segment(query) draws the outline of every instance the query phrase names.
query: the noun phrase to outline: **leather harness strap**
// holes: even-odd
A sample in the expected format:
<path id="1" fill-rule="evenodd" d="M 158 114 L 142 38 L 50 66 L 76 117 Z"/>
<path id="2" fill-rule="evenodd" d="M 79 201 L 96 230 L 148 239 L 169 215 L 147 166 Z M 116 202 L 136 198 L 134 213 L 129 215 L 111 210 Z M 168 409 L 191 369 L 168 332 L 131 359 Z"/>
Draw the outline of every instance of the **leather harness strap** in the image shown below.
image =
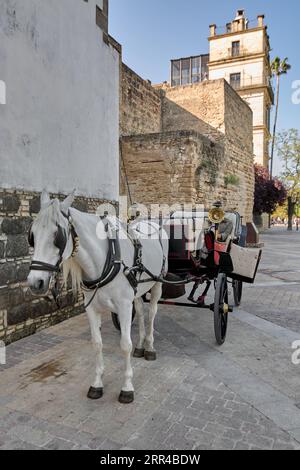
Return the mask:
<path id="1" fill-rule="evenodd" d="M 32 261 L 30 268 L 31 271 L 43 271 L 47 272 L 58 273 L 60 270 L 60 263 L 56 264 L 58 265 L 53 265 L 38 261 Z"/>
<path id="2" fill-rule="evenodd" d="M 118 234 L 118 230 L 114 230 L 108 219 L 102 218 L 105 226 L 105 230 L 108 236 L 108 243 L 109 245 L 108 252 L 104 268 L 101 276 L 98 280 L 90 281 L 83 280 L 82 283 L 84 289 L 89 290 L 93 290 L 102 288 L 111 283 L 120 272 L 122 263 L 121 258 L 120 247 Z M 112 235 L 110 236 L 109 232 L 109 228 L 111 229 Z"/>

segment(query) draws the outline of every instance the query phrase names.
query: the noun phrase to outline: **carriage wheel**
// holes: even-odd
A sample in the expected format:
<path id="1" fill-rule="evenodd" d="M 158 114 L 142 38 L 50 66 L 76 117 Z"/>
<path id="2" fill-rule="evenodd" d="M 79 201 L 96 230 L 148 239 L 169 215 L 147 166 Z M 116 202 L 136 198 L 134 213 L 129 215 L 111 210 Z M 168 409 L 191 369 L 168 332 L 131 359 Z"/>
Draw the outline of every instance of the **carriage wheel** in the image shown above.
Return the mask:
<path id="1" fill-rule="evenodd" d="M 220 273 L 217 279 L 215 295 L 214 310 L 214 325 L 216 340 L 219 345 L 223 345 L 226 338 L 228 319 L 229 306 L 228 303 L 228 287 L 226 274 Z"/>
<path id="2" fill-rule="evenodd" d="M 237 307 L 241 305 L 242 296 L 243 290 L 243 281 L 233 280 L 233 292 L 235 304 Z"/>
<path id="3" fill-rule="evenodd" d="M 116 329 L 119 331 L 121 330 L 118 314 L 114 313 L 111 313 L 112 321 Z M 132 315 L 132 322 L 134 321 L 136 314 L 135 308 L 133 304 Z"/>

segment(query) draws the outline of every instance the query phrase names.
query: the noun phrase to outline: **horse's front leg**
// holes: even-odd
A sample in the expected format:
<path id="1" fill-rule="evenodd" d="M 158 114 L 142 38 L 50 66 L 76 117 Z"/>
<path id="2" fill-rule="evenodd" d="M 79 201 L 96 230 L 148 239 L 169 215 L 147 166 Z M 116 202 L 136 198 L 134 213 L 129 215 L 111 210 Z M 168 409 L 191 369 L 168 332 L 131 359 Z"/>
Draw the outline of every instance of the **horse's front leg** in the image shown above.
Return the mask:
<path id="1" fill-rule="evenodd" d="M 90 325 L 93 346 L 95 351 L 96 365 L 96 373 L 95 380 L 93 384 L 90 388 L 87 397 L 94 400 L 100 399 L 103 395 L 103 388 L 102 377 L 104 372 L 103 349 L 102 339 L 101 332 L 101 313 L 91 306 L 87 309 L 87 313 Z"/>
<path id="2" fill-rule="evenodd" d="M 133 370 L 131 364 L 131 358 L 132 346 L 131 335 L 132 313 L 132 302 L 122 306 L 122 309 L 118 313 L 119 318 L 120 322 L 121 332 L 121 336 L 120 347 L 125 359 L 125 381 L 120 394 L 119 398 L 119 402 L 123 404 L 128 404 L 134 402 L 134 388 L 132 382 L 133 374 Z"/>
<path id="3" fill-rule="evenodd" d="M 137 346 L 134 352 L 134 357 L 137 358 L 143 358 L 144 356 L 144 343 L 146 335 L 144 317 L 143 299 L 139 298 L 134 300 L 134 304 L 137 316 L 138 316 L 139 330 L 139 341 Z"/>
<path id="4" fill-rule="evenodd" d="M 145 339 L 145 351 L 144 356 L 147 361 L 156 361 L 156 352 L 154 348 L 154 323 L 155 319 L 158 309 L 158 303 L 161 298 L 162 294 L 162 284 L 158 283 L 154 285 L 151 291 L 151 298 L 149 308 L 149 319 L 146 338 Z"/>

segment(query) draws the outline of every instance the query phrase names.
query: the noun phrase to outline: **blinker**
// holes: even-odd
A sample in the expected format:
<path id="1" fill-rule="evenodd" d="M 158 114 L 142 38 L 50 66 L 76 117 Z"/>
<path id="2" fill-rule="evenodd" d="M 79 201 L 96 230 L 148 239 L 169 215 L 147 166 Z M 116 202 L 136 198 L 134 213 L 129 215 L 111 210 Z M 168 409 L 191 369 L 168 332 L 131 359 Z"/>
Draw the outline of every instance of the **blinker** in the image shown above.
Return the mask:
<path id="1" fill-rule="evenodd" d="M 55 235 L 54 242 L 54 244 L 59 250 L 61 258 L 65 250 L 67 242 L 67 238 L 65 230 L 60 226 L 58 226 L 57 231 Z"/>

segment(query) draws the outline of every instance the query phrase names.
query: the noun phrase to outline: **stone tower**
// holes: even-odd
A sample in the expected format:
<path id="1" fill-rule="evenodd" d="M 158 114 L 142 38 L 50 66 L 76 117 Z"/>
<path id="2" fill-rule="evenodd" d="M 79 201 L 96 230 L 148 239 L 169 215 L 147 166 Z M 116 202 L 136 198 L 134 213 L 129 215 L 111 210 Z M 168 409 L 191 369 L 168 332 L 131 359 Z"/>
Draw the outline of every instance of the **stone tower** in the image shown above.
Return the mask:
<path id="1" fill-rule="evenodd" d="M 269 162 L 270 115 L 271 108 L 274 103 L 274 95 L 271 80 L 270 57 L 269 59 L 270 46 L 267 28 L 264 24 L 264 15 L 259 15 L 254 24 L 246 18 L 244 10 L 238 10 L 234 20 L 226 25 L 225 29 L 221 30 L 214 25 L 210 26 L 209 45 L 210 43 L 209 76 L 210 81 L 224 77 L 239 94 L 249 105 L 253 112 L 253 137 L 255 161 L 268 168 Z"/>

